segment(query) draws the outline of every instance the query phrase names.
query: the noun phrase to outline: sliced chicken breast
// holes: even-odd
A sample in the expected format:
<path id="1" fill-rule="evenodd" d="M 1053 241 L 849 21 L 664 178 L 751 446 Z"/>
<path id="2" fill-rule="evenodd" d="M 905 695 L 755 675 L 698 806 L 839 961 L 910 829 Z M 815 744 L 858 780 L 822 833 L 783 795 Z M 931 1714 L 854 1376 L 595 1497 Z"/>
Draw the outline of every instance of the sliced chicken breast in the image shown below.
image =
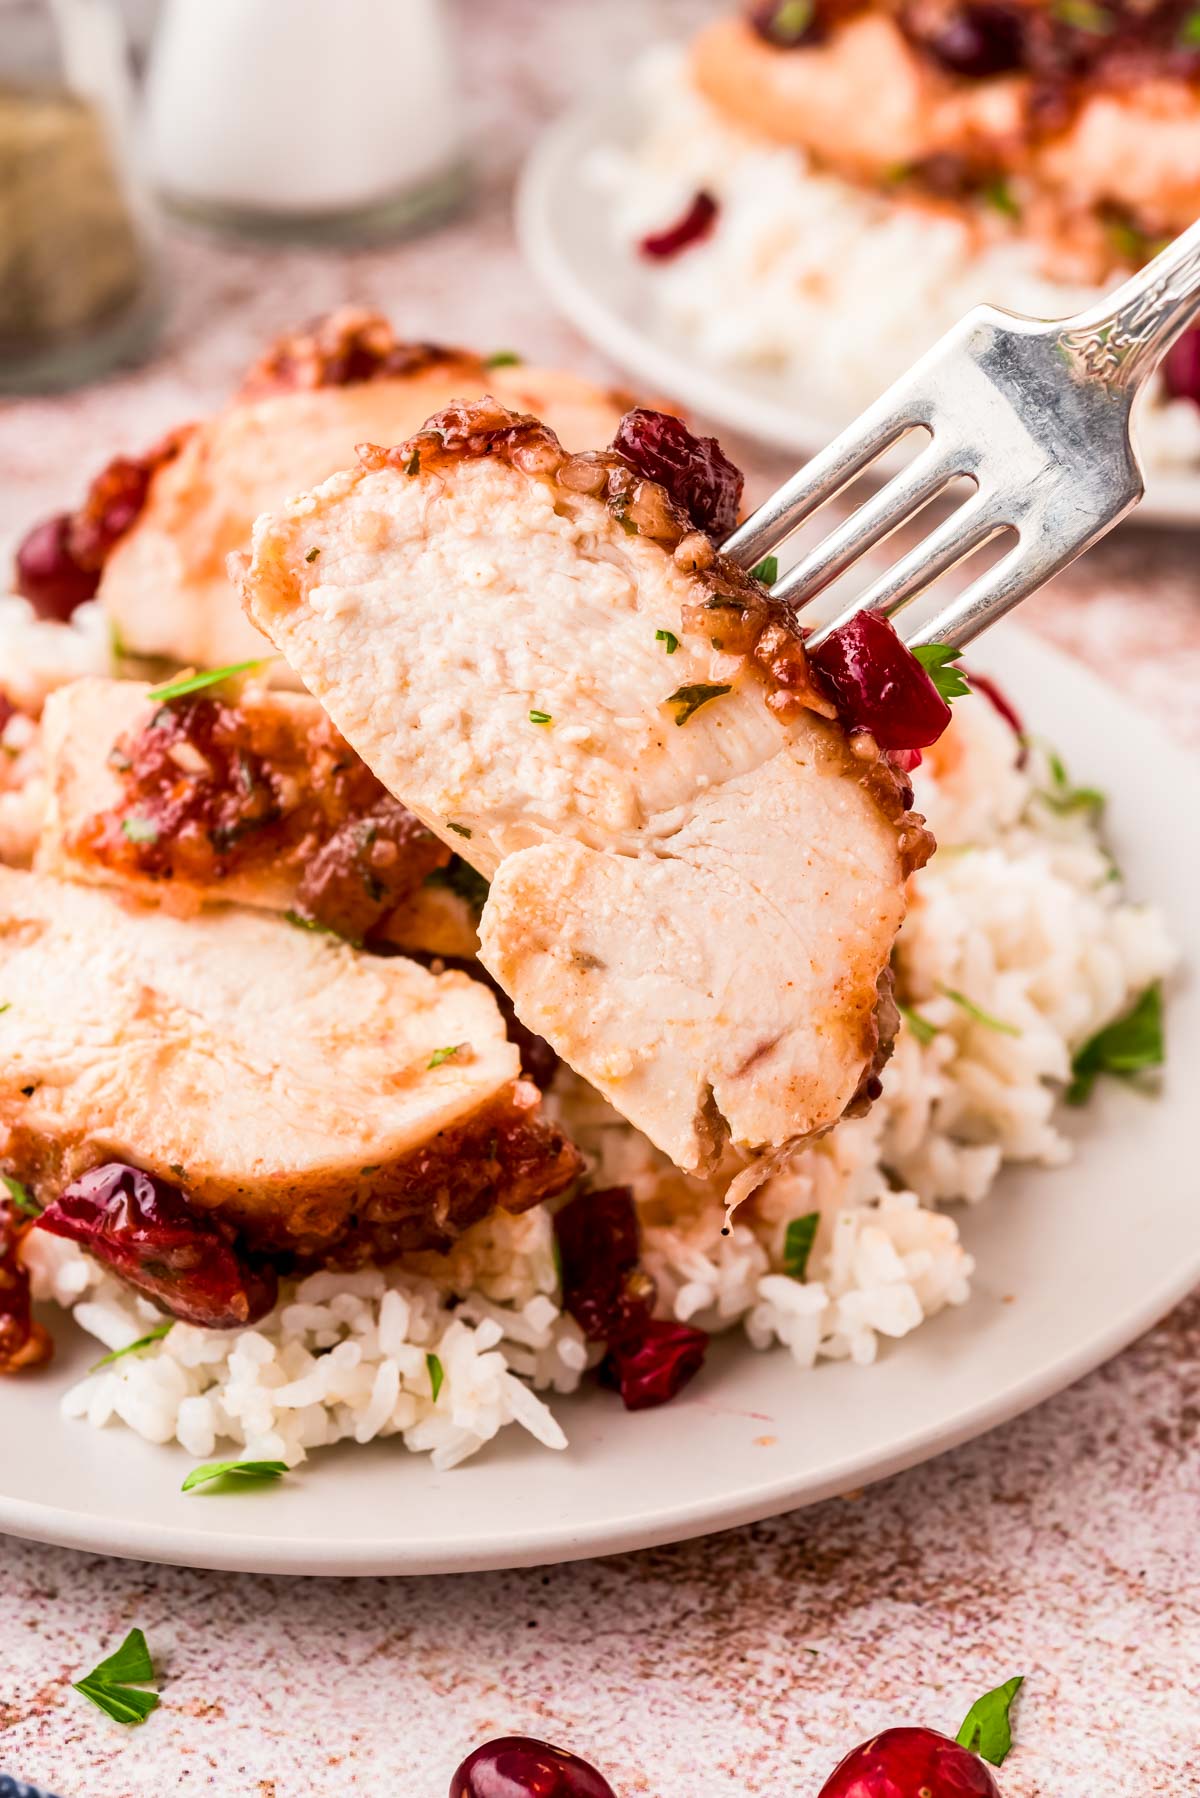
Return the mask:
<path id="1" fill-rule="evenodd" d="M 248 1246 L 346 1258 L 442 1244 L 497 1204 L 517 1210 L 568 1186 L 579 1166 L 574 1150 L 540 1118 L 537 1089 L 523 1080 L 494 999 L 482 984 L 457 973 L 434 974 L 406 959 L 372 957 L 262 914 L 226 907 L 185 921 L 94 889 L 0 868 L 0 1163 L 46 1202 L 89 1167 L 117 1158 L 183 1187 L 190 1205 L 235 1227 Z"/>
<path id="2" fill-rule="evenodd" d="M 48 797 L 36 860 L 40 871 L 87 882 L 116 886 L 186 916 L 209 903 L 234 903 L 276 911 L 358 943 L 368 938 L 430 955 L 469 956 L 476 951 L 479 902 L 467 898 L 444 843 L 388 794 L 309 696 L 232 683 L 160 704 L 142 682 L 94 678 L 75 682 L 49 697 L 42 722 L 44 775 Z"/>
<path id="3" fill-rule="evenodd" d="M 247 394 L 190 432 L 177 455 L 155 471 L 141 515 L 111 551 L 105 564 L 98 595 L 130 655 L 204 667 L 226 666 L 263 653 L 262 639 L 247 620 L 225 570 L 229 553 L 247 548 L 254 518 L 350 464 L 360 441 L 400 441 L 452 398 L 495 390 L 518 408 L 534 408 L 550 419 L 568 443 L 582 445 L 609 437 L 623 408 L 611 394 L 573 375 L 512 364 L 494 367 L 467 351 L 398 342 L 384 321 L 372 315 L 341 314 L 314 332 L 283 340 L 250 375 Z"/>
<path id="4" fill-rule="evenodd" d="M 244 589 L 248 609 L 383 783 L 493 882 L 481 922 L 482 960 L 512 996 L 519 1016 L 685 1170 L 713 1170 L 729 1144 L 754 1159 L 824 1128 L 878 1087 L 879 989 L 905 908 L 905 879 L 931 848 L 902 780 L 869 739 L 850 740 L 809 678 L 801 643 L 763 587 L 723 560 L 664 490 L 612 452 L 568 458 L 549 430 L 487 402 L 449 409 L 399 449 L 364 451 L 360 465 L 258 523 Z"/>

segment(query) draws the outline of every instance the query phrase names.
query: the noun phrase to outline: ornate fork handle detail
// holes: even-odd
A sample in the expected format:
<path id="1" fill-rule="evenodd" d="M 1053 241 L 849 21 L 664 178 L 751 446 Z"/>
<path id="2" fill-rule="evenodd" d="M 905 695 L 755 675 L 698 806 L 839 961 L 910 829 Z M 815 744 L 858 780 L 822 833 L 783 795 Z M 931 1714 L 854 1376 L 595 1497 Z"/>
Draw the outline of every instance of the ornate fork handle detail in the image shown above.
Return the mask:
<path id="1" fill-rule="evenodd" d="M 1099 306 L 1065 323 L 1058 340 L 1062 351 L 1083 376 L 1132 393 L 1155 368 L 1169 347 L 1200 312 L 1200 221 L 1185 232 Z"/>

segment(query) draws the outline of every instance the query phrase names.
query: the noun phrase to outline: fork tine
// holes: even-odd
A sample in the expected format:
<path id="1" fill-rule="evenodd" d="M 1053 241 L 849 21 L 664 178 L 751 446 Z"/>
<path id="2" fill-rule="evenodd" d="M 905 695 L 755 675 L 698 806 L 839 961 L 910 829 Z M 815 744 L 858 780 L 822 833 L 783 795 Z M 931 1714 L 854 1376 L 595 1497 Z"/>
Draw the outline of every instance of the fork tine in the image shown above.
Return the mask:
<path id="1" fill-rule="evenodd" d="M 1044 559 L 1030 554 L 1028 545 L 1018 542 L 1008 554 L 948 602 L 932 617 L 908 634 L 901 633 L 909 648 L 931 643 L 945 643 L 957 648 L 963 647 L 1073 558 L 1069 555 Z"/>
<path id="2" fill-rule="evenodd" d="M 829 534 L 772 588 L 773 596 L 787 601 L 798 611 L 870 549 L 882 541 L 962 472 L 965 458 L 940 449 L 935 441 L 910 465 L 869 498 Z"/>
<path id="3" fill-rule="evenodd" d="M 889 618 L 920 591 L 957 564 L 1005 526 L 1005 521 L 997 517 L 991 498 L 977 491 L 839 614 L 815 631 L 811 639 L 814 648 L 861 610 L 872 610 Z"/>
<path id="4" fill-rule="evenodd" d="M 746 570 L 753 567 L 766 555 L 773 552 L 810 514 L 844 487 L 911 429 L 926 423 L 918 403 L 911 407 L 912 416 L 898 416 L 895 398 L 889 393 L 813 458 L 754 512 L 722 545 L 722 550 Z"/>

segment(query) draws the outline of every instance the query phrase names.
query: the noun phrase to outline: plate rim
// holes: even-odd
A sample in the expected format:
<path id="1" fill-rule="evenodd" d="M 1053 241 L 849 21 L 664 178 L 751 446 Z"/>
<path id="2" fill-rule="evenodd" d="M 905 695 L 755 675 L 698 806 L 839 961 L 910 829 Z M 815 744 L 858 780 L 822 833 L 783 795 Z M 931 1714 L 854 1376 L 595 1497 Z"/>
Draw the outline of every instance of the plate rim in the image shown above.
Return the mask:
<path id="1" fill-rule="evenodd" d="M 210 1570 L 321 1577 L 437 1575 L 520 1568 L 650 1548 L 760 1521 L 893 1476 L 991 1431 L 1061 1392 L 1115 1356 L 1156 1324 L 1200 1282 L 1200 1231 L 1161 1277 L 1115 1320 L 1079 1343 L 1065 1345 L 1048 1362 L 1001 1384 L 982 1401 L 964 1400 L 952 1414 L 939 1416 L 883 1448 L 866 1446 L 826 1463 L 818 1476 L 794 1468 L 769 1478 L 746 1477 L 738 1486 L 684 1502 L 660 1502 L 619 1519 L 494 1531 L 472 1542 L 448 1536 L 441 1544 L 405 1538 L 400 1520 L 391 1536 L 290 1535 L 240 1528 L 223 1533 L 136 1517 L 116 1519 L 0 1493 L 0 1532 L 75 1550 Z M 1107 707 L 1106 730 L 1118 734 L 1122 712 L 1135 721 L 1153 744 L 1164 737 L 1161 725 L 1079 662 L 1019 625 L 1007 620 L 999 631 L 1014 659 L 1036 655 L 1057 687 L 1070 682 L 1083 700 Z M 1200 761 L 1189 752 L 1172 751 L 1176 762 L 1200 782 Z M 974 1303 L 986 1302 L 986 1274 L 975 1283 Z M 52 1398 L 55 1427 L 86 1428 L 63 1420 Z M 1033 1166 L 1026 1171 L 1038 1179 L 1049 1179 L 1054 1170 Z M 333 1453 L 353 1458 L 358 1448 L 344 1444 Z M 444 1478 L 471 1479 L 471 1465 Z M 1196 971 L 1184 965 L 1192 987 Z M 1069 1164 L 1058 1177 L 1072 1177 Z"/>
<path id="2" fill-rule="evenodd" d="M 514 225 L 520 250 L 554 305 L 592 344 L 626 368 L 633 377 L 670 396 L 711 423 L 750 438 L 782 453 L 807 458 L 823 447 L 850 421 L 823 419 L 819 413 L 803 414 L 742 387 L 737 377 L 671 350 L 597 295 L 561 244 L 555 227 L 554 194 L 559 179 L 597 147 L 612 142 L 633 111 L 634 99 L 628 88 L 609 86 L 568 108 L 539 135 L 519 171 L 514 198 Z M 1195 474 L 1146 473 L 1146 493 L 1126 523 L 1160 528 L 1200 528 L 1200 467 Z M 621 261 L 622 253 L 613 242 L 608 256 Z"/>

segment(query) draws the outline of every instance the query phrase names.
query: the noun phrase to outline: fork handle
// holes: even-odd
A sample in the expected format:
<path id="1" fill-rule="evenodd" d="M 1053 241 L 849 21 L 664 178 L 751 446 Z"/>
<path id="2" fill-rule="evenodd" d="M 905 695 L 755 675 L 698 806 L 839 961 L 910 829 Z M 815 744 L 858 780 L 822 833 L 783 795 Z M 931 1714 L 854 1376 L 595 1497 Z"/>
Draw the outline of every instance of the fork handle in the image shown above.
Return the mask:
<path id="1" fill-rule="evenodd" d="M 1169 244 L 1143 268 L 1098 305 L 1064 322 L 1058 342 L 1079 371 L 1131 396 L 1158 364 L 1177 338 L 1200 312 L 1200 224 L 1199 220 Z"/>

